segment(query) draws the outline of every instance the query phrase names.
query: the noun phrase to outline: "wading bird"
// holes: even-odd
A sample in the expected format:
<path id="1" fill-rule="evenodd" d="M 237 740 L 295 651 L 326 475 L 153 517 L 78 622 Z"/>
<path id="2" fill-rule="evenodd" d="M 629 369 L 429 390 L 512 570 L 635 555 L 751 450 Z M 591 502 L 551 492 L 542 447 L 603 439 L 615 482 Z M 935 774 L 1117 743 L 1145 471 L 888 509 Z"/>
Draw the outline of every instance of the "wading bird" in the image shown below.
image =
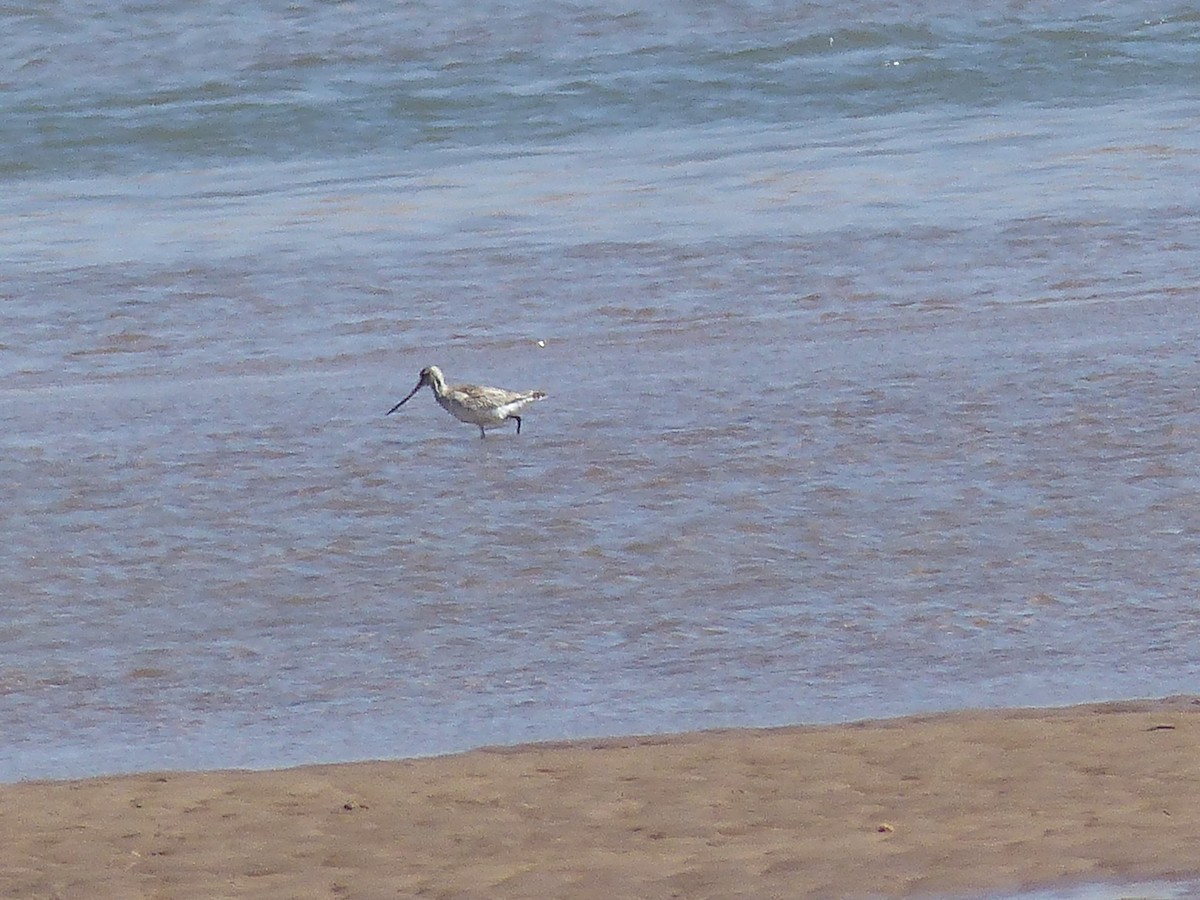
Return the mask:
<path id="1" fill-rule="evenodd" d="M 486 429 L 501 427 L 509 420 L 515 420 L 519 435 L 522 420 L 519 414 L 526 406 L 547 396 L 543 391 L 518 392 L 492 387 L 467 384 L 447 385 L 442 372 L 437 366 L 427 366 L 420 371 L 418 383 L 410 393 L 385 414 L 393 414 L 423 387 L 428 386 L 432 389 L 438 404 L 461 422 L 479 426 L 482 438 L 486 436 Z"/>

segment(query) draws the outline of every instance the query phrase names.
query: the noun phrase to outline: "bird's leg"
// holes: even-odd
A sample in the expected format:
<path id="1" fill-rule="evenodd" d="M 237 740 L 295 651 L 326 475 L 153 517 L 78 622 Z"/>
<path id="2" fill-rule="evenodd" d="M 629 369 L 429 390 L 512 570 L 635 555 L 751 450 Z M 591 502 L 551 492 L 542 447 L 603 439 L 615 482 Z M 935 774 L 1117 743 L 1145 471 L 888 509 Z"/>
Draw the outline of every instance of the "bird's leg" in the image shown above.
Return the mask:
<path id="1" fill-rule="evenodd" d="M 509 418 L 516 420 L 517 426 L 516 432 L 519 436 L 521 428 L 521 417 L 514 415 L 510 415 Z"/>
<path id="2" fill-rule="evenodd" d="M 485 439 L 486 435 L 486 434 L 485 430 L 483 426 L 480 426 L 481 435 L 481 439 Z"/>

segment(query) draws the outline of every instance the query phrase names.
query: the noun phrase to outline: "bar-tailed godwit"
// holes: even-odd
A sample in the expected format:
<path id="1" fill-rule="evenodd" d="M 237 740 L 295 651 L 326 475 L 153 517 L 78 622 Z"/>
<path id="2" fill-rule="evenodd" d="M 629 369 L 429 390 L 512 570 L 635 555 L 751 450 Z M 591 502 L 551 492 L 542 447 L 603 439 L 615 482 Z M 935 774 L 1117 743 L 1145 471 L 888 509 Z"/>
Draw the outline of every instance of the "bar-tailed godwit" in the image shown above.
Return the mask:
<path id="1" fill-rule="evenodd" d="M 394 413 L 423 387 L 428 385 L 432 389 L 438 404 L 460 421 L 479 426 L 482 438 L 486 436 L 486 429 L 501 427 L 509 420 L 515 420 L 519 435 L 522 421 L 518 413 L 534 401 L 542 399 L 547 395 L 542 391 L 517 392 L 491 387 L 467 384 L 447 385 L 442 372 L 437 366 L 427 366 L 420 371 L 418 383 L 408 395 L 388 411 L 387 415 Z"/>

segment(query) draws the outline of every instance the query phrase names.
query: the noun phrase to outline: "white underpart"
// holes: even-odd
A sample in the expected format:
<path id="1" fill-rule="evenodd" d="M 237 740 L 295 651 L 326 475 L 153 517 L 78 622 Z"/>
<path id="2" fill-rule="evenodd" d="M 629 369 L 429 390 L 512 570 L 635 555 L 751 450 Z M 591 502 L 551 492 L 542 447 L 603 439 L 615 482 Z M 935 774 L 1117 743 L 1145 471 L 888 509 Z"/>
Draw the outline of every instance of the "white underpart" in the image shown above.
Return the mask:
<path id="1" fill-rule="evenodd" d="M 509 417 L 518 413 L 537 399 L 532 396 L 524 396 L 499 405 L 489 406 L 471 405 L 461 402 L 453 391 L 446 395 L 436 397 L 438 404 L 460 421 L 484 428 L 495 428 L 505 425 Z"/>

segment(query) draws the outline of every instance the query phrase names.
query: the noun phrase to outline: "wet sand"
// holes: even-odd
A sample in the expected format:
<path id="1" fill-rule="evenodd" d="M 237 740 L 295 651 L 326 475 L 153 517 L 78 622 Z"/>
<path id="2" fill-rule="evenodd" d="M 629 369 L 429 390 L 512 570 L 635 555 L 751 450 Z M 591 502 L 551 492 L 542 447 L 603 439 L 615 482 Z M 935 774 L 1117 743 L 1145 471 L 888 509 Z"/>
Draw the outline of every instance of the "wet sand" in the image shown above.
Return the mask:
<path id="1" fill-rule="evenodd" d="M 1064 883 L 1182 877 L 1200 875 L 1200 698 L 1175 697 L 1055 709 L 966 712 L 834 726 L 722 731 L 486 749 L 440 758 L 301 767 L 287 770 L 162 773 L 0 786 L 0 896 L 28 898 L 388 898 L 417 896 L 456 898 L 879 897 L 959 895 Z"/>

